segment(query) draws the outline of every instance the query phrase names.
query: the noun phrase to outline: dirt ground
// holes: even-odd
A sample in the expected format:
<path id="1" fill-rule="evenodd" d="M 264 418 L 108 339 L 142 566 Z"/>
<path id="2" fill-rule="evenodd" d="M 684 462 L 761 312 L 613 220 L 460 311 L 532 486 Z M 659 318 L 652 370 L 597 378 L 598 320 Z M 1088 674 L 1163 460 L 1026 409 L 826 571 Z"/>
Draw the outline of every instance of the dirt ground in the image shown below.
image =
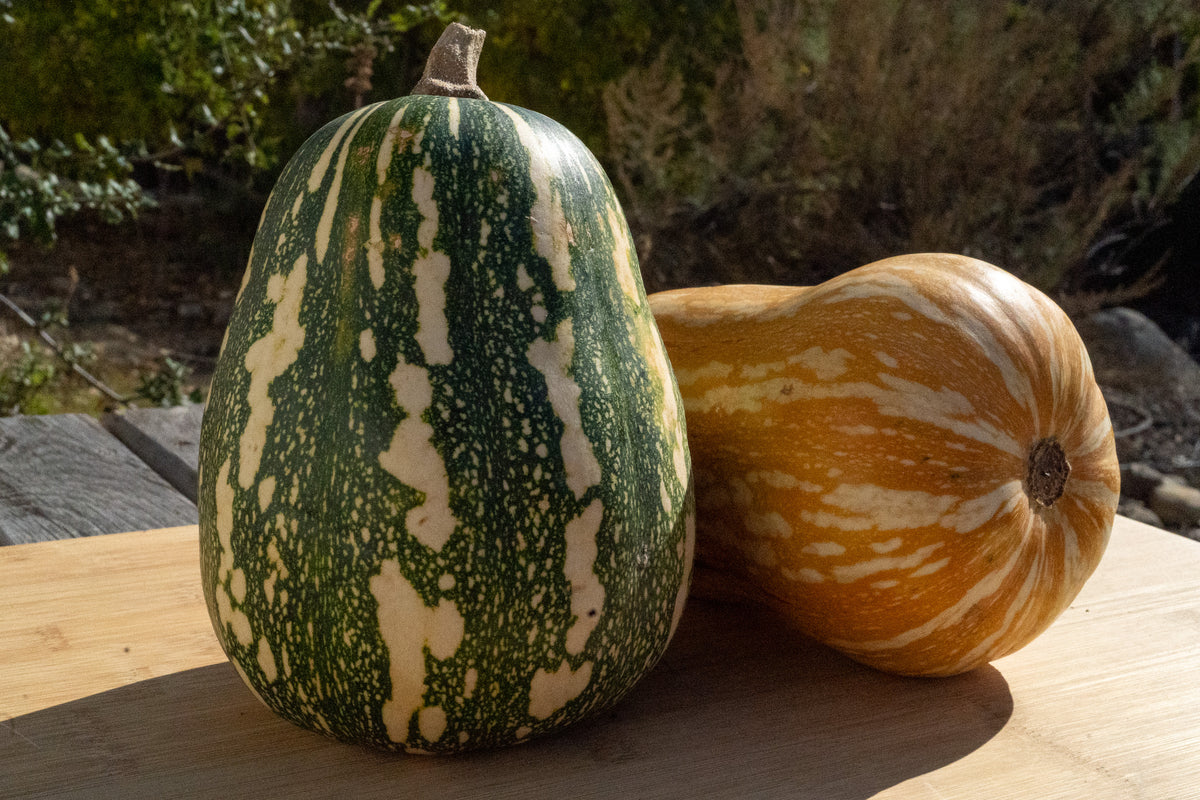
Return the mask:
<path id="1" fill-rule="evenodd" d="M 69 325 L 52 333 L 58 339 L 89 344 L 96 356 L 93 371 L 121 394 L 133 390 L 140 375 L 154 371 L 164 355 L 188 367 L 185 388 L 205 392 L 259 218 L 252 208 L 241 220 L 207 213 L 200 199 L 174 198 L 168 207 L 143 213 L 135 223 L 114 227 L 98 222 L 80 222 L 60 228 L 59 241 L 51 248 L 23 246 L 8 249 L 11 271 L 0 279 L 0 290 L 34 318 L 65 309 Z M 111 402 L 78 380 L 72 380 L 75 396 L 66 399 L 62 410 L 98 411 Z M 6 310 L 0 308 L 0 338 L 27 337 L 33 333 Z"/>

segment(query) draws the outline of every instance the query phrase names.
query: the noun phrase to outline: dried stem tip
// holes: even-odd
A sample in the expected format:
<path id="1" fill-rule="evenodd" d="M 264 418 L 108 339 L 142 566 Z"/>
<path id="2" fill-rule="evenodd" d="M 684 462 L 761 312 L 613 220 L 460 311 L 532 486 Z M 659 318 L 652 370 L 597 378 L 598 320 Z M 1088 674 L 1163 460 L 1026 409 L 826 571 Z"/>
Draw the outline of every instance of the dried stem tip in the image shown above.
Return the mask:
<path id="1" fill-rule="evenodd" d="M 454 22 L 447 27 L 431 51 L 422 77 L 413 89 L 412 94 L 478 99 L 487 100 L 486 94 L 478 87 L 476 80 L 477 65 L 486 33 Z"/>
<path id="2" fill-rule="evenodd" d="M 1038 441 L 1033 447 L 1029 456 L 1026 480 L 1026 492 L 1042 507 L 1050 507 L 1063 493 L 1071 468 L 1061 444 L 1052 436 Z"/>

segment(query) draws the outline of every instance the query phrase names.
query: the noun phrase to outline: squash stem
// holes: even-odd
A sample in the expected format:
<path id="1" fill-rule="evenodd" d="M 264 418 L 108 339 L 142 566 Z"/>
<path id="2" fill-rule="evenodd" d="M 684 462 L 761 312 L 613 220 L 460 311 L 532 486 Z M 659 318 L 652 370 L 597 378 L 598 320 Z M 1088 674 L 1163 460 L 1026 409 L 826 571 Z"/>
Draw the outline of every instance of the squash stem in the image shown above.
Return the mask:
<path id="1" fill-rule="evenodd" d="M 477 86 L 477 66 L 486 33 L 482 30 L 473 29 L 453 21 L 443 32 L 428 57 L 423 75 L 411 92 L 416 95 L 427 95 L 487 100 L 486 94 Z"/>
<path id="2" fill-rule="evenodd" d="M 1055 437 L 1047 437 L 1035 443 L 1029 455 L 1026 482 L 1026 491 L 1033 500 L 1043 507 L 1050 507 L 1063 494 L 1066 482 L 1071 470 L 1071 466 L 1061 445 Z"/>

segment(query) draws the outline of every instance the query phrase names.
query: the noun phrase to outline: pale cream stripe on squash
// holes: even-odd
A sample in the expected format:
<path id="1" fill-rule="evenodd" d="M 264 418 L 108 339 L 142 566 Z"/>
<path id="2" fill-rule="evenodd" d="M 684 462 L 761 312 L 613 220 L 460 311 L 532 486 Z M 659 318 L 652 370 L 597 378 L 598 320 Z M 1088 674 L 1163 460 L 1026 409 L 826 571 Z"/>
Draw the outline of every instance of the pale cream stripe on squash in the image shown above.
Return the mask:
<path id="1" fill-rule="evenodd" d="M 568 318 L 558 324 L 554 340 L 537 339 L 530 343 L 526 356 L 529 363 L 543 375 L 552 409 L 563 426 L 560 447 L 566 484 L 578 500 L 592 487 L 602 480 L 602 472 L 591 442 L 583 429 L 580 405 L 582 390 L 570 373 L 575 350 L 572 319 Z M 595 539 L 599 532 L 604 512 L 603 504 L 597 499 L 565 525 L 566 548 L 564 575 L 572 591 L 571 609 L 575 619 L 565 635 L 566 651 L 576 654 L 582 651 L 591 632 L 599 622 L 603 610 L 604 590 L 594 572 L 598 549 Z M 538 719 L 546 719 L 585 690 L 591 678 L 591 661 L 573 671 L 565 659 L 556 671 L 538 670 L 533 677 L 529 697 L 529 714 Z"/>
<path id="2" fill-rule="evenodd" d="M 686 387 L 698 382 L 704 382 L 709 380 L 726 378 L 733 373 L 733 365 L 717 361 L 711 361 L 703 367 L 692 369 L 676 367 L 675 372 L 677 384 L 682 387 Z"/>
<path id="3" fill-rule="evenodd" d="M 696 543 L 696 513 L 694 507 L 688 510 L 685 520 L 685 536 L 677 551 L 684 569 L 689 569 L 693 562 Z M 669 635 L 673 637 L 682 617 L 690 590 L 690 580 L 688 574 L 681 576 L 680 585 L 676 595 Z"/>
<path id="4" fill-rule="evenodd" d="M 965 653 L 951 668 L 955 671 L 960 671 L 968 664 L 977 662 L 982 655 L 989 652 L 997 641 L 1004 637 L 1030 607 L 1030 603 L 1035 597 L 1035 591 L 1041 583 L 1039 570 L 1036 566 L 1028 571 L 1018 593 L 1006 607 L 1005 614 L 1002 623 L 988 636 L 977 643 L 975 647 Z M 1037 563 L 1041 564 L 1046 560 L 1043 549 L 1039 548 L 1037 552 Z"/>
<path id="5" fill-rule="evenodd" d="M 527 361 L 544 376 L 551 407 L 563 426 L 561 441 L 561 452 L 567 484 L 577 499 L 582 499 L 588 488 L 600 482 L 602 478 L 601 467 L 595 455 L 592 443 L 583 429 L 580 405 L 582 390 L 570 373 L 575 351 L 575 343 L 572 319 L 568 318 L 558 324 L 554 340 L 536 339 L 528 346 Z"/>
<path id="6" fill-rule="evenodd" d="M 381 107 L 377 104 L 362 109 L 352 114 L 336 135 L 335 139 L 322 155 L 317 167 L 310 179 L 309 188 L 313 192 L 314 178 L 318 188 L 328 163 L 326 158 L 334 144 L 340 140 L 342 130 L 352 123 L 338 155 L 333 181 L 325 197 L 325 203 L 316 229 L 315 242 L 317 261 L 322 263 L 326 254 L 338 205 L 342 178 L 351 143 L 357 132 L 372 111 Z"/>
<path id="7" fill-rule="evenodd" d="M 603 222 L 607 224 L 612 236 L 614 244 L 613 258 L 619 283 L 625 296 L 638 308 L 643 304 L 638 282 L 635 277 L 631 254 L 634 249 L 629 239 L 627 225 L 618 208 L 614 206 L 615 200 L 610 199 Z"/>
<path id="8" fill-rule="evenodd" d="M 688 458 L 685 441 L 684 423 L 681 417 L 677 395 L 674 388 L 673 374 L 667 356 L 665 346 L 657 329 L 649 315 L 641 315 L 638 322 L 640 337 L 639 349 L 645 354 L 655 376 L 657 385 L 661 388 L 661 421 L 663 430 L 671 432 L 672 461 L 675 471 L 675 479 L 679 486 L 686 488 L 688 480 Z"/>
<path id="9" fill-rule="evenodd" d="M 863 530 L 874 529 L 882 531 L 925 527 L 937 523 L 962 498 L 951 495 L 935 495 L 924 491 L 892 489 L 871 484 L 838 484 L 833 490 L 821 496 L 822 503 L 838 510 L 811 515 L 808 511 L 801 515 L 804 521 L 821 527 L 845 530 Z"/>
<path id="10" fill-rule="evenodd" d="M 460 117 L 460 113 L 459 100 L 456 98 L 447 98 L 448 124 L 450 132 L 453 138 L 459 139 Z"/>
<path id="11" fill-rule="evenodd" d="M 350 128 L 354 126 L 359 118 L 368 111 L 370 107 L 360 110 L 347 116 L 327 145 L 309 175 L 307 189 L 309 193 L 314 193 L 319 190 L 333 157 Z"/>
<path id="12" fill-rule="evenodd" d="M 1093 509 L 1116 505 L 1120 494 L 1114 491 L 1110 486 L 1100 480 L 1088 480 L 1072 476 L 1070 480 L 1071 491 L 1065 497 L 1077 502 L 1082 507 L 1089 507 Z"/>
<path id="13" fill-rule="evenodd" d="M 843 348 L 837 348 L 827 351 L 819 346 L 812 346 L 803 351 L 790 355 L 786 359 L 755 364 L 743 364 L 740 370 L 740 377 L 750 379 L 763 379 L 774 373 L 784 372 L 790 366 L 800 366 L 812 372 L 820 381 L 831 381 L 845 373 L 847 369 L 847 363 L 853 356 Z M 718 370 L 726 365 L 713 362 L 696 370 L 686 371 L 688 385 L 707 376 L 707 370 Z M 717 374 L 716 377 L 726 377 L 729 373 Z"/>
<path id="14" fill-rule="evenodd" d="M 697 414 L 746 412 L 752 414 L 762 412 L 764 401 L 783 404 L 803 399 L 859 398 L 874 402 L 882 415 L 907 418 L 929 423 L 957 434 L 989 445 L 1017 457 L 1022 457 L 1022 450 L 1012 436 L 979 419 L 962 419 L 958 417 L 970 417 L 973 408 L 964 396 L 948 389 L 933 390 L 920 384 L 881 373 L 879 379 L 883 386 L 865 382 L 829 382 L 817 384 L 805 383 L 793 378 L 773 378 L 750 384 L 722 385 L 709 388 L 699 397 L 684 398 L 684 412 Z"/>
<path id="15" fill-rule="evenodd" d="M 682 490 L 682 499 L 686 500 L 689 477 L 688 455 L 684 422 L 674 376 L 662 338 L 652 316 L 646 313 L 635 313 L 631 332 L 652 373 L 659 388 L 660 418 L 662 430 L 670 432 L 670 443 L 675 485 Z M 608 220 L 615 244 L 614 257 L 618 265 L 618 278 L 628 299 L 639 309 L 645 304 L 633 278 L 632 249 L 623 221 L 610 203 Z M 695 507 L 687 510 L 684 538 L 677 553 L 685 569 L 692 563 L 695 549 Z M 689 582 L 686 575 L 681 578 L 670 629 L 672 637 L 684 610 L 689 589 Z M 675 513 L 674 502 L 665 482 L 673 476 L 663 475 L 660 479 L 660 492 L 664 514 L 669 517 Z M 768 527 L 778 531 L 780 522 L 788 530 L 780 535 L 790 535 L 790 528 L 780 519 L 763 520 Z"/>
<path id="16" fill-rule="evenodd" d="M 382 186 L 386 181 L 388 172 L 396 147 L 396 139 L 400 135 L 401 125 L 407 106 L 401 105 L 391 119 L 380 143 L 376 159 L 376 167 L 377 183 Z"/>
<path id="17" fill-rule="evenodd" d="M 300 255 L 287 275 L 273 274 L 268 281 L 267 298 L 274 305 L 271 329 L 247 349 L 243 365 L 250 375 L 250 384 L 246 394 L 249 416 L 239 440 L 238 482 L 243 489 L 250 489 L 254 484 L 260 465 L 268 430 L 274 418 L 275 407 L 269 392 L 271 383 L 283 374 L 297 358 L 305 340 L 305 329 L 300 323 L 300 311 L 307 279 L 307 253 Z"/>
<path id="18" fill-rule="evenodd" d="M 229 476 L 232 461 L 227 458 L 219 469 L 214 498 L 217 511 L 216 527 L 220 552 L 214 594 L 221 626 L 219 633 L 223 640 L 231 631 L 240 646 L 249 647 L 254 641 L 254 631 L 249 617 L 239 606 L 245 602 L 247 586 L 245 571 L 235 566 L 232 538 L 234 523 L 235 490 Z M 264 635 L 257 640 L 256 660 L 266 680 L 273 683 L 278 677 L 277 664 L 269 642 Z M 240 664 L 234 659 L 234 665 L 246 684 L 262 700 Z"/>
<path id="19" fill-rule="evenodd" d="M 422 218 L 417 231 L 419 254 L 412 266 L 418 318 L 417 340 L 428 364 L 449 364 L 454 357 L 449 338 L 449 324 L 446 314 L 446 302 L 445 285 L 451 271 L 451 264 L 449 256 L 433 248 L 439 224 L 439 212 L 434 197 L 435 177 L 429 169 L 431 157 L 426 153 L 426 166 L 414 169 L 412 187 L 412 198 Z"/>
<path id="20" fill-rule="evenodd" d="M 449 477 L 443 461 L 432 442 L 434 428 L 423 418 L 432 404 L 433 391 L 427 370 L 419 365 L 408 364 L 401 355 L 389 379 L 395 393 L 397 405 L 408 415 L 398 424 L 388 448 L 379 455 L 380 466 L 401 482 L 423 493 L 422 503 L 406 511 L 406 531 L 427 547 L 439 552 L 454 532 L 457 522 L 449 503 Z"/>
<path id="21" fill-rule="evenodd" d="M 530 686 L 529 714 L 538 720 L 547 719 L 584 691 L 590 681 L 593 665 L 591 661 L 584 662 L 578 669 L 571 669 L 565 658 L 556 670 L 550 671 L 540 668 L 533 675 Z"/>
<path id="22" fill-rule="evenodd" d="M 455 530 L 457 521 L 449 504 L 449 476 L 443 460 L 432 442 L 434 430 L 424 417 L 432 406 L 433 391 L 428 368 L 406 362 L 399 353 L 396 366 L 389 379 L 395 393 L 397 405 L 408 415 L 398 425 L 388 449 L 379 455 L 379 464 L 400 481 L 423 493 L 422 503 L 406 512 L 406 530 L 426 547 L 440 551 Z M 412 200 L 421 216 L 417 234 L 419 254 L 412 267 L 417 309 L 417 329 L 415 338 L 428 365 L 449 364 L 453 358 L 446 308 L 445 284 L 451 268 L 449 256 L 432 249 L 439 222 L 439 213 L 434 197 L 434 177 L 427 167 L 418 167 L 413 171 Z M 379 174 L 386 178 L 387 166 L 377 164 Z M 392 122 L 399 125 L 398 114 Z"/>
<path id="23" fill-rule="evenodd" d="M 960 533 L 976 530 L 988 521 L 1016 510 L 1024 495 L 1020 481 L 1009 481 L 980 496 L 969 498 L 907 490 L 898 490 L 870 485 L 840 485 L 823 499 L 834 510 L 817 512 L 803 511 L 800 519 L 814 527 L 852 531 L 893 531 L 914 530 L 935 525 Z M 847 566 L 832 567 L 827 574 L 810 568 L 792 578 L 816 583 L 829 578 L 839 583 L 853 582 L 880 571 L 902 569 L 915 570 L 909 577 L 931 574 L 948 565 L 944 559 L 934 562 L 931 558 L 941 546 L 922 548 L 906 554 L 896 552 L 903 544 L 903 537 L 895 537 L 887 542 L 871 544 L 872 549 L 882 557 Z M 844 554 L 845 547 L 835 542 L 811 542 L 801 549 L 806 554 L 834 557 Z"/>
<path id="24" fill-rule="evenodd" d="M 859 581 L 881 572 L 902 570 L 909 571 L 910 577 L 916 577 L 920 574 L 931 574 L 949 562 L 945 559 L 934 561 L 929 560 L 945 545 L 945 542 L 933 542 L 904 555 L 881 556 L 847 565 L 834 566 L 830 571 L 834 580 L 839 583 L 851 583 Z"/>
<path id="25" fill-rule="evenodd" d="M 1079 571 L 1085 568 L 1078 546 L 1078 535 L 1065 516 L 1059 513 L 1054 521 L 1043 520 L 1037 515 L 1023 516 L 1024 546 L 1014 549 L 1003 568 L 988 574 L 971 588 L 960 600 L 921 625 L 887 639 L 869 640 L 832 639 L 827 643 L 834 647 L 861 654 L 880 654 L 890 650 L 902 650 L 940 630 L 957 626 L 976 604 L 999 591 L 1024 557 L 1032 553 L 1033 559 L 1017 592 L 1006 605 L 1006 611 L 1000 626 L 940 672 L 952 674 L 979 660 L 1016 625 L 1022 625 L 1033 610 L 1031 603 L 1042 588 L 1066 576 L 1065 585 L 1072 585 Z M 1046 551 L 1046 527 L 1053 527 L 1058 531 L 1063 557 L 1051 560 Z M 1067 575 L 1052 579 L 1048 573 L 1065 571 Z M 1058 603 L 1064 606 L 1071 599 L 1061 595 Z M 1011 503 L 997 513 L 1006 513 L 1012 509 Z"/>
<path id="26" fill-rule="evenodd" d="M 939 520 L 938 524 L 961 534 L 965 534 L 979 529 L 988 521 L 1016 509 L 1021 502 L 1027 500 L 1021 480 L 1010 480 L 1001 484 L 988 493 L 963 501 L 951 509 Z"/>
<path id="27" fill-rule="evenodd" d="M 232 632 L 239 644 L 246 646 L 253 642 L 253 633 L 249 617 L 237 607 L 245 599 L 245 575 L 243 570 L 235 567 L 232 539 L 234 520 L 234 507 L 235 491 L 229 479 L 231 463 L 228 458 L 219 469 L 215 490 L 216 528 L 220 551 L 216 578 L 215 595 L 219 619 L 225 629 Z"/>
<path id="28" fill-rule="evenodd" d="M 566 484 L 578 500 L 603 478 L 592 444 L 582 426 L 580 403 L 582 390 L 572 376 L 575 344 L 572 320 L 568 318 L 559 323 L 552 335 L 532 341 L 527 349 L 526 360 L 544 376 L 552 409 L 563 426 L 560 447 Z M 552 180 L 554 157 L 560 155 L 552 141 L 537 134 L 518 113 L 502 105 L 495 106 L 510 118 L 517 136 L 529 156 L 529 173 L 535 195 L 530 220 L 536 252 L 549 263 L 553 284 L 561 293 L 576 290 L 569 250 L 574 238 L 563 208 L 561 194 Z M 596 603 L 572 599 L 572 609 L 575 619 L 566 635 L 567 652 L 581 652 L 602 611 L 603 588 L 593 573 L 597 549 L 595 541 L 603 514 L 603 505 L 596 500 L 567 524 L 568 552 L 563 572 L 573 589 L 580 588 Z M 565 659 L 556 671 L 538 670 L 533 677 L 529 695 L 531 717 L 546 719 L 585 690 L 591 678 L 591 661 L 572 671 Z M 536 322 L 544 321 L 546 312 L 539 303 L 532 309 Z M 519 277 L 519 285 L 532 284 L 523 268 Z M 596 605 L 594 616 L 586 616 Z"/>
<path id="29" fill-rule="evenodd" d="M 420 594 L 403 575 L 399 561 L 387 560 L 381 564 L 379 573 L 369 579 L 369 588 L 377 603 L 378 629 L 388 651 L 391 694 L 382 707 L 382 717 L 390 739 L 402 743 L 409 739 L 409 724 L 415 712 L 421 736 L 432 742 L 440 738 L 446 729 L 447 719 L 444 708 L 424 705 L 426 669 L 425 652 L 435 659 L 445 660 L 453 657 L 464 638 L 465 622 L 455 603 L 444 598 L 432 607 L 427 606 Z"/>
<path id="30" fill-rule="evenodd" d="M 570 590 L 570 606 L 574 621 L 567 630 L 565 638 L 565 649 L 569 654 L 578 655 L 583 651 L 589 637 L 599 622 L 605 598 L 605 590 L 594 570 L 598 549 L 596 538 L 600 530 L 603 518 L 604 508 L 600 500 L 596 499 L 577 517 L 566 523 L 564 569 Z"/>
<path id="31" fill-rule="evenodd" d="M 383 254 L 387 244 L 383 240 L 381 229 L 383 198 L 378 194 L 373 198 L 369 219 L 369 230 L 367 246 L 368 272 L 375 290 L 381 289 L 384 281 L 384 271 Z M 387 176 L 396 148 L 397 139 L 402 137 L 401 126 L 407 105 L 401 105 L 390 121 L 380 144 L 376 159 L 376 172 L 377 182 L 381 188 L 387 182 Z M 410 135 L 402 144 L 412 147 L 414 152 L 419 152 L 420 142 Z"/>
<path id="32" fill-rule="evenodd" d="M 361 331 L 359 339 L 359 350 L 361 358 L 368 363 L 373 360 L 377 352 L 377 346 L 373 330 L 368 328 Z"/>
<path id="33" fill-rule="evenodd" d="M 535 192 L 535 200 L 530 218 L 536 250 L 550 264 L 554 285 L 562 292 L 575 290 L 576 284 L 571 269 L 571 259 L 569 251 L 572 235 L 563 210 L 561 195 L 552 182 L 553 167 L 545 153 L 559 155 L 552 142 L 538 135 L 518 113 L 502 105 L 495 106 L 510 117 L 522 146 L 530 156 L 530 176 Z"/>
<path id="34" fill-rule="evenodd" d="M 383 255 L 386 245 L 382 238 L 381 225 L 383 198 L 377 195 L 373 198 L 369 218 L 366 251 L 368 266 L 368 275 L 373 287 L 378 291 L 382 288 L 385 276 L 385 272 Z"/>
<path id="35" fill-rule="evenodd" d="M 860 653 L 875 653 L 888 650 L 899 650 L 944 628 L 955 626 L 979 602 L 997 592 L 1020 563 L 1023 553 L 1021 549 L 1014 549 L 1006 563 L 999 569 L 989 572 L 956 602 L 922 624 L 887 639 L 877 640 L 851 640 L 831 638 L 827 643 L 833 647 Z"/>
<path id="36" fill-rule="evenodd" d="M 1033 405 L 1033 394 L 1028 376 L 1018 368 L 1007 350 L 977 317 L 965 311 L 969 304 L 962 304 L 963 311 L 945 310 L 920 292 L 908 281 L 896 273 L 873 274 L 869 279 L 839 287 L 821 298 L 821 304 L 831 305 L 846 301 L 874 298 L 887 298 L 897 301 L 918 315 L 932 322 L 965 332 L 973 343 L 979 348 L 984 358 L 998 370 L 1011 396 L 1020 405 L 1030 404 L 1029 410 L 1037 419 L 1037 410 Z M 974 288 L 970 281 L 964 281 L 960 286 Z M 916 276 L 920 276 L 920 270 L 908 269 Z"/>
<path id="37" fill-rule="evenodd" d="M 1092 427 L 1082 434 L 1077 447 L 1071 450 L 1081 456 L 1090 455 L 1108 443 L 1108 437 L 1112 429 L 1111 418 L 1105 414 L 1097 417 Z"/>

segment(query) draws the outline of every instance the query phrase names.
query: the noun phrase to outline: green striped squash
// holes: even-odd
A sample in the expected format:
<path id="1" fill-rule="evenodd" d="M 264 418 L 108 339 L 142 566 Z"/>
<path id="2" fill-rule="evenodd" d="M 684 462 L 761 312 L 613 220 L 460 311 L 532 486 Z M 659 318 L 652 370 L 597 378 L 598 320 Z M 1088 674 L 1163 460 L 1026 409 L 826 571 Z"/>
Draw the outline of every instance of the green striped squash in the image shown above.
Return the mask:
<path id="1" fill-rule="evenodd" d="M 560 728 L 617 701 L 660 658 L 679 620 L 690 579 L 694 534 L 692 479 L 678 392 L 646 299 L 627 225 L 608 179 L 590 152 L 562 126 L 532 111 L 478 99 L 415 95 L 362 108 L 329 124 L 305 143 L 283 171 L 264 212 L 214 375 L 200 445 L 200 520 L 202 585 L 218 639 L 247 684 L 268 707 L 302 727 L 395 751 L 444 752 L 511 744 Z"/>

